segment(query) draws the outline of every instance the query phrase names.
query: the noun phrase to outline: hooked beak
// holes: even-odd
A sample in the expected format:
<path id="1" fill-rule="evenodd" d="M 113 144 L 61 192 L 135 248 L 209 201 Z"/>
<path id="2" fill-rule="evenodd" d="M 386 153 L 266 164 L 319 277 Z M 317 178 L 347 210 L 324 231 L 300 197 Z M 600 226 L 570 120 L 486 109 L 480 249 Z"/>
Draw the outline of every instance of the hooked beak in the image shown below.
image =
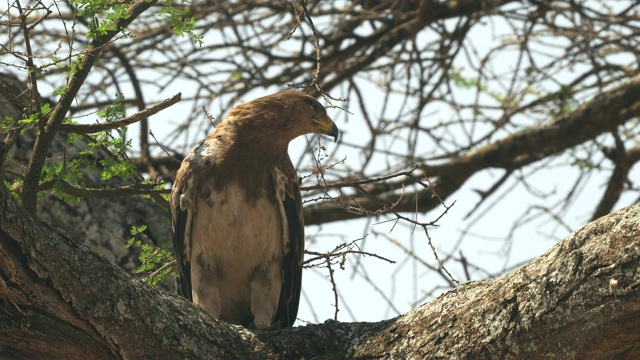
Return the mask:
<path id="1" fill-rule="evenodd" d="M 331 136 L 334 138 L 334 142 L 336 142 L 338 138 L 340 133 L 339 130 L 331 118 L 327 116 L 326 118 L 322 120 L 318 120 L 314 119 L 314 122 L 320 127 L 321 131 L 322 134 L 326 135 Z"/>

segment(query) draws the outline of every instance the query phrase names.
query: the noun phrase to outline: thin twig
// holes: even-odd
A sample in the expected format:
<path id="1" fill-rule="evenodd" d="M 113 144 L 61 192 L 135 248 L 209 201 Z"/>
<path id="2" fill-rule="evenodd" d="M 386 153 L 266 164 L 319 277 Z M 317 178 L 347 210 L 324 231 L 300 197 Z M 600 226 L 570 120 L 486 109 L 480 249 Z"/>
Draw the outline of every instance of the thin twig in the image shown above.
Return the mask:
<path id="1" fill-rule="evenodd" d="M 316 59 L 316 69 L 309 86 L 306 91 L 307 92 L 313 87 L 317 87 L 321 94 L 322 92 L 317 85 L 318 80 L 320 75 L 321 65 L 321 50 L 319 40 L 319 36 L 312 19 L 310 15 L 306 6 L 306 0 L 299 0 L 302 7 L 305 17 L 308 22 L 312 32 L 314 40 L 314 46 L 316 53 L 315 57 Z"/>
<path id="2" fill-rule="evenodd" d="M 60 182 L 65 193 L 69 195 L 81 198 L 103 199 L 108 198 L 117 198 L 145 194 L 149 195 L 154 194 L 167 194 L 172 191 L 169 189 L 157 189 L 152 187 L 156 185 L 141 184 L 132 186 L 123 186 L 116 188 L 107 189 L 95 188 L 82 188 L 76 187 L 66 182 Z"/>
<path id="3" fill-rule="evenodd" d="M 331 183 L 325 183 L 320 185 L 308 186 L 302 186 L 300 189 L 303 191 L 321 190 L 328 189 L 337 188 L 354 187 L 367 184 L 380 182 L 394 178 L 402 176 L 407 176 L 411 175 L 417 169 L 417 165 L 412 168 L 412 169 L 405 171 L 398 172 L 384 176 L 374 178 L 359 180 L 345 182 Z"/>

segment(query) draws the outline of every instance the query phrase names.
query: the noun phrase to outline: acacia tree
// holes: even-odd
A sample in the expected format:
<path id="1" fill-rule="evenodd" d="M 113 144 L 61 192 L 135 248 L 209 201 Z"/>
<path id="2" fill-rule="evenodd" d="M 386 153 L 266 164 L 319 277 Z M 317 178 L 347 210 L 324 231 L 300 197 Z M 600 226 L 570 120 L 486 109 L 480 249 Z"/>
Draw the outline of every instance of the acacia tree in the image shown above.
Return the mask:
<path id="1" fill-rule="evenodd" d="M 210 320 L 203 312 L 175 297 L 144 286 L 51 226 L 60 226 L 131 272 L 138 264 L 122 245 L 132 224 L 144 254 L 143 269 L 152 270 L 159 280 L 171 271 L 164 197 L 180 159 L 232 105 L 263 90 L 274 91 L 290 85 L 313 93 L 335 109 L 347 132 L 335 148 L 309 140 L 310 151 L 300 151 L 298 167 L 311 175 L 304 177 L 306 223 L 316 225 L 362 218 L 379 218 L 422 230 L 420 237 L 433 251 L 415 251 L 401 233 L 371 232 L 401 250 L 420 272 L 439 274 L 444 286 L 455 287 L 459 281 L 488 277 L 486 267 L 459 254 L 479 219 L 491 222 L 491 211 L 517 187 L 529 190 L 528 208 L 508 226 L 507 247 L 519 226 L 543 215 L 563 227 L 571 204 L 582 196 L 588 178 L 599 175 L 608 179 L 590 213 L 595 220 L 620 205 L 622 193 L 634 194 L 631 171 L 638 158 L 635 121 L 638 110 L 637 31 L 635 2 L 605 3 L 489 1 L 425 2 L 377 1 L 255 1 L 179 3 L 78 1 L 70 3 L 12 1 L 2 14 L 7 30 L 1 61 L 7 67 L 0 88 L 3 97 L 2 166 L 6 187 L 2 191 L 0 293 L 3 297 L 1 351 L 14 356 L 69 356 L 73 354 L 100 357 L 220 357 L 405 356 L 422 352 L 438 356 L 583 356 L 634 355 L 638 338 L 638 258 L 636 208 L 630 208 L 590 225 L 530 264 L 495 280 L 468 284 L 404 316 L 374 324 L 326 324 L 290 330 L 253 336 L 239 328 Z M 492 173 L 495 178 L 479 189 L 457 246 L 437 250 L 429 231 L 472 178 Z M 356 253 L 383 256 L 361 241 L 324 252 L 311 247 L 308 266 L 325 266 L 338 301 L 334 272 Z M 558 167 L 573 169 L 577 180 L 562 194 L 545 194 L 533 180 Z M 154 120 L 149 117 L 179 101 L 181 118 L 172 118 L 176 129 L 161 139 L 153 136 Z M 357 258 L 351 266 L 359 277 L 370 280 L 368 268 Z M 125 125 L 139 126 L 134 147 Z M 619 336 L 600 340 L 604 330 Z M 419 285 L 427 297 L 435 290 Z M 417 216 L 435 210 L 431 218 Z"/>

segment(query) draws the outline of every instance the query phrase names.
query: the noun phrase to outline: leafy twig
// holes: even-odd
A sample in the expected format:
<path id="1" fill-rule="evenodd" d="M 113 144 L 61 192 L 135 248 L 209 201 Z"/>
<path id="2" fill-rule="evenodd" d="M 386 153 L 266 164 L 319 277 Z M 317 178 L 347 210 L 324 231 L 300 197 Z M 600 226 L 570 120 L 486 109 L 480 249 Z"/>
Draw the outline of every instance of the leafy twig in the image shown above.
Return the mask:
<path id="1" fill-rule="evenodd" d="M 158 0 L 138 0 L 126 10 L 126 15 L 116 20 L 114 30 L 109 30 L 97 35 L 87 47 L 86 51 L 78 63 L 76 72 L 71 75 L 65 89 L 58 102 L 49 115 L 37 138 L 27 167 L 24 184 L 24 188 L 21 194 L 21 201 L 24 208 L 30 212 L 35 212 L 37 197 L 36 190 L 48 151 L 55 136 L 63 122 L 68 111 L 74 99 L 84 82 L 103 48 L 110 40 L 124 29 L 141 14 L 155 4 Z"/>

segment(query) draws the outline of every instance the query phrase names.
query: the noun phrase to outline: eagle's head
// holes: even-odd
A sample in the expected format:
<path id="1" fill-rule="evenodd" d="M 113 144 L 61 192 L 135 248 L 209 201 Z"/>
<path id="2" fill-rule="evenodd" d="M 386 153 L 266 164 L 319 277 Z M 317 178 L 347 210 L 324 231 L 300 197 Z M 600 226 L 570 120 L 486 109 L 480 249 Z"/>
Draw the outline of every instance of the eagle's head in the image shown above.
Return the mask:
<path id="1" fill-rule="evenodd" d="M 300 135 L 316 133 L 332 136 L 336 142 L 339 136 L 339 131 L 332 119 L 328 116 L 324 107 L 312 96 L 298 91 L 289 90 L 262 97 L 237 106 L 231 110 L 227 119 L 238 124 L 238 132 L 258 132 L 262 135 L 277 134 L 280 141 L 287 143 Z"/>

